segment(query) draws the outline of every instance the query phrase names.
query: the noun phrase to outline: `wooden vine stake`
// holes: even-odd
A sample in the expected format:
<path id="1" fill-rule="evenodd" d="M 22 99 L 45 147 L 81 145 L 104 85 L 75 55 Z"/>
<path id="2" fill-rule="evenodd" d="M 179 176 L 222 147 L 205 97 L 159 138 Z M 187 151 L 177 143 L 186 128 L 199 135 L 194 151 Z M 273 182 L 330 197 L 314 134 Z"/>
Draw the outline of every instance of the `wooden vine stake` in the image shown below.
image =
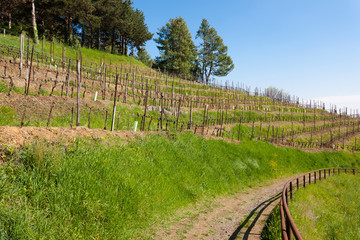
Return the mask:
<path id="1" fill-rule="evenodd" d="M 70 96 L 69 95 L 69 87 L 70 77 L 70 73 L 71 67 L 70 69 L 71 65 L 71 60 L 70 58 L 68 66 L 68 70 L 66 78 L 66 97 Z"/>
<path id="2" fill-rule="evenodd" d="M 28 78 L 26 91 L 26 95 L 30 94 L 29 93 L 30 84 L 31 78 L 31 73 L 33 60 L 34 46 L 33 44 L 32 48 L 31 57 L 30 66 L 28 74 Z"/>
<path id="3" fill-rule="evenodd" d="M 14 88 L 14 84 L 13 80 L 11 76 L 9 76 L 10 80 L 10 86 L 8 94 L 8 96 L 11 96 L 13 88 Z"/>
<path id="4" fill-rule="evenodd" d="M 54 101 L 50 108 L 48 119 L 47 123 L 47 127 L 49 127 L 51 119 L 51 115 L 54 107 L 55 106 L 55 102 Z"/>
<path id="5" fill-rule="evenodd" d="M 178 128 L 178 124 L 180 115 L 181 103 L 181 98 L 179 98 L 179 102 L 177 114 L 176 126 L 176 130 Z"/>
<path id="6" fill-rule="evenodd" d="M 88 122 L 88 127 L 90 130 L 91 124 L 90 126 L 91 122 L 91 117 L 92 107 L 89 107 L 89 111 Z"/>
<path id="7" fill-rule="evenodd" d="M 80 60 L 77 60 L 77 113 L 76 126 L 80 126 L 80 98 L 81 82 L 81 77 L 80 73 L 81 75 L 80 64 Z"/>
<path id="8" fill-rule="evenodd" d="M 105 123 L 104 130 L 108 129 L 107 128 L 108 112 L 107 108 L 106 110 L 105 108 Z"/>
<path id="9" fill-rule="evenodd" d="M 73 126 L 74 114 L 74 106 L 72 106 L 71 111 L 71 117 L 70 128 L 74 127 Z"/>
<path id="10" fill-rule="evenodd" d="M 23 127 L 26 114 L 27 106 L 27 102 L 25 99 L 25 104 L 23 113 L 20 127 Z"/>
<path id="11" fill-rule="evenodd" d="M 161 111 L 160 124 L 160 128 L 162 132 L 163 129 L 163 123 L 164 109 L 164 98 L 162 92 L 161 94 Z"/>
<path id="12" fill-rule="evenodd" d="M 24 36 L 25 35 L 21 34 L 20 39 L 20 67 L 19 65 L 20 72 L 19 77 L 21 77 L 22 73 L 23 63 L 24 47 Z"/>
<path id="13" fill-rule="evenodd" d="M 111 127 L 111 131 L 114 131 L 115 120 L 116 108 L 116 100 L 118 84 L 119 75 L 117 73 L 116 77 L 115 92 L 114 101 L 113 110 L 112 123 Z"/>
<path id="14" fill-rule="evenodd" d="M 146 90 L 144 104 L 145 105 L 144 108 L 144 113 L 141 126 L 140 130 L 145 131 L 145 127 L 146 117 L 147 112 L 148 96 L 149 88 L 148 90 L 148 85 L 146 82 Z"/>

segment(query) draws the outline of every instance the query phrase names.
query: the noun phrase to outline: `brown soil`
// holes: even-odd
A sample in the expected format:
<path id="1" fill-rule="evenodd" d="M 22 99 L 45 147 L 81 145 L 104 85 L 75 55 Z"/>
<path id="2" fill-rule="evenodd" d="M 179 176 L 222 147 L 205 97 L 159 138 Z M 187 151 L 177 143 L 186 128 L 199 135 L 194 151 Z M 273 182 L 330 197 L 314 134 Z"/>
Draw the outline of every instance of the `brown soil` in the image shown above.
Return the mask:
<path id="1" fill-rule="evenodd" d="M 19 147 L 28 144 L 41 140 L 52 142 L 70 142 L 79 137 L 84 138 L 99 139 L 103 139 L 109 137 L 116 137 L 120 139 L 127 140 L 132 139 L 138 136 L 145 136 L 145 132 L 123 131 L 116 131 L 112 132 L 108 130 L 96 129 L 91 129 L 83 127 L 66 128 L 64 127 L 50 127 L 46 128 L 34 127 L 22 127 L 24 128 L 9 126 L 0 126 L 0 145 L 7 146 L 15 147 Z"/>
<path id="2" fill-rule="evenodd" d="M 283 179 L 269 182 L 264 186 L 258 187 L 250 190 L 242 191 L 234 196 L 218 199 L 210 203 L 203 203 L 195 206 L 180 213 L 180 219 L 173 219 L 170 224 L 164 224 L 153 238 L 156 239 L 243 239 L 260 239 L 260 235 L 266 220 L 269 214 L 278 202 L 278 195 L 282 189 L 287 180 Z"/>

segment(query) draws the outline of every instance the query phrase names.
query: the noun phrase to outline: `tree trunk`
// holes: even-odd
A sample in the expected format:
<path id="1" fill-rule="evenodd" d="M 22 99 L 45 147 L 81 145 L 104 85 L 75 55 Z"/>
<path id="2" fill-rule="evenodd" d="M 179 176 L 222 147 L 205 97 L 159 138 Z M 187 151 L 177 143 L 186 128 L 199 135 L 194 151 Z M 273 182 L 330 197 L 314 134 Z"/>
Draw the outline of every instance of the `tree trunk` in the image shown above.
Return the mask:
<path id="1" fill-rule="evenodd" d="M 71 45 L 72 45 L 72 34 L 73 30 L 72 23 L 72 18 L 70 15 L 68 22 L 68 34 L 67 32 L 68 36 L 68 44 Z"/>
<path id="2" fill-rule="evenodd" d="M 65 27 L 64 42 L 67 44 L 69 41 L 68 37 L 69 27 L 69 17 L 65 17 Z"/>
<path id="3" fill-rule="evenodd" d="M 83 47 L 85 43 L 85 31 L 84 24 L 82 24 L 82 35 L 81 33 L 82 37 L 81 42 L 81 47 Z"/>
<path id="4" fill-rule="evenodd" d="M 38 44 L 38 32 L 36 22 L 36 18 L 35 5 L 34 0 L 31 1 L 32 5 L 32 22 L 34 34 L 34 40 L 35 44 Z"/>
<path id="5" fill-rule="evenodd" d="M 112 54 L 116 51 L 114 51 L 115 47 L 115 35 L 116 37 L 115 29 L 113 29 L 112 32 L 111 47 L 111 52 Z"/>
<path id="6" fill-rule="evenodd" d="M 99 27 L 98 32 L 98 50 L 100 50 L 101 42 L 101 27 Z"/>
<path id="7" fill-rule="evenodd" d="M 8 14 L 9 18 L 9 29 L 11 29 L 11 13 Z"/>
<path id="8" fill-rule="evenodd" d="M 94 34 L 92 27 L 90 31 L 91 31 L 90 43 L 89 43 L 91 50 L 93 48 L 93 44 Z"/>
<path id="9" fill-rule="evenodd" d="M 122 55 L 125 55 L 125 49 L 126 51 L 125 46 L 125 37 L 122 37 Z"/>
<path id="10" fill-rule="evenodd" d="M 121 55 L 123 51 L 122 44 L 122 37 L 120 34 L 119 39 L 119 52 Z"/>
<path id="11" fill-rule="evenodd" d="M 127 56 L 128 50 L 127 42 L 126 38 L 124 42 L 125 44 L 125 48 L 124 55 Z"/>

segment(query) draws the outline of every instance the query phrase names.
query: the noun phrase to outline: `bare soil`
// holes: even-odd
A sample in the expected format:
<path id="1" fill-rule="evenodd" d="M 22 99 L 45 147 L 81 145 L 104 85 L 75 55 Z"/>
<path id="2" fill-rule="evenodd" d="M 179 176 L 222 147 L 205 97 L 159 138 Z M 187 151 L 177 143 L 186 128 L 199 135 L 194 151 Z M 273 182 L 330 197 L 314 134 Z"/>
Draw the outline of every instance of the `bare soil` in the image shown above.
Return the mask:
<path id="1" fill-rule="evenodd" d="M 104 139 L 110 137 L 116 137 L 123 140 L 128 140 L 132 139 L 136 137 L 140 137 L 145 136 L 145 132 L 123 131 L 113 131 L 98 129 L 91 129 L 84 127 L 76 127 L 72 128 L 68 127 L 50 127 L 46 128 L 42 127 L 23 127 L 23 128 L 11 126 L 0 126 L 0 145 L 14 147 L 18 147 L 35 142 L 40 140 L 44 140 L 50 142 L 70 142 L 77 138 Z"/>
<path id="2" fill-rule="evenodd" d="M 180 214 L 181 218 L 172 219 L 170 224 L 165 222 L 153 237 L 155 239 L 209 239 L 213 240 L 222 239 L 260 239 L 260 235 L 268 216 L 279 200 L 279 194 L 287 180 L 285 179 L 271 181 L 262 186 L 242 191 L 233 196 L 215 200 L 210 203 L 204 203 L 193 206 L 189 209 L 185 210 Z"/>

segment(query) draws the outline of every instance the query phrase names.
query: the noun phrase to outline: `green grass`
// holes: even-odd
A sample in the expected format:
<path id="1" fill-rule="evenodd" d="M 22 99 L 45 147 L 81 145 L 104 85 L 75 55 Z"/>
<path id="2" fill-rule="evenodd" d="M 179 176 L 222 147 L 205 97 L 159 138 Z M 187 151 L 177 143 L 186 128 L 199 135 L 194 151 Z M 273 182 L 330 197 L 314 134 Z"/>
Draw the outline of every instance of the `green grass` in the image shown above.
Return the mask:
<path id="1" fill-rule="evenodd" d="M 339 176 L 333 176 L 316 184 L 309 185 L 306 189 L 302 189 L 294 195 L 293 201 L 290 202 L 290 211 L 295 223 L 304 239 L 360 239 L 360 231 L 359 233 L 360 219 L 359 215 L 360 209 L 360 204 L 358 200 L 360 196 L 359 188 L 360 180 L 359 176 L 349 175 L 344 174 Z M 267 221 L 261 236 L 261 240 L 268 240 L 281 239 L 281 230 L 280 209 L 278 205 L 270 215 Z"/>
<path id="2" fill-rule="evenodd" d="M 351 175 L 333 176 L 318 184 L 310 186 L 304 190 L 300 191 L 294 195 L 294 200 L 290 205 L 290 210 L 295 221 L 304 239 L 360 239 L 360 201 L 359 203 L 360 195 L 359 187 L 360 181 L 360 177 Z"/>
<path id="3" fill-rule="evenodd" d="M 133 67 L 137 67 L 149 70 L 144 64 L 134 58 L 121 55 L 112 54 L 104 51 L 100 51 L 95 49 L 72 47 L 56 42 L 54 44 L 54 52 L 56 57 L 61 58 L 62 56 L 62 48 L 65 47 L 65 53 L 66 57 L 76 59 L 78 50 L 82 50 L 81 51 L 84 61 L 89 62 L 97 63 L 99 65 L 101 58 L 108 64 L 117 65 L 130 65 L 130 63 Z M 1 33 L 0 38 L 0 43 L 8 46 L 19 47 L 20 45 L 20 37 L 17 37 L 8 35 L 7 34 L 5 38 Z M 44 40 L 43 50 L 45 54 L 50 54 L 50 42 Z M 30 51 L 33 44 L 34 44 L 35 48 L 34 50 L 38 52 L 42 52 L 42 46 L 41 41 L 36 46 L 30 39 Z M 27 48 L 27 38 L 25 44 L 25 52 Z"/>
<path id="4" fill-rule="evenodd" d="M 151 135 L 143 139 L 137 139 L 127 144 L 115 139 L 104 141 L 77 140 L 69 145 L 39 143 L 17 150 L 3 148 L 3 157 L 7 163 L 0 167 L 0 235 L 6 239 L 56 239 L 60 236 L 65 239 L 143 239 L 149 237 L 148 229 L 155 224 L 167 218 L 177 210 L 192 203 L 224 194 L 233 194 L 241 189 L 248 188 L 267 180 L 328 166 L 337 166 L 356 167 L 359 163 L 358 156 L 343 152 L 311 154 L 292 149 L 277 148 L 270 144 L 259 142 L 245 142 L 239 145 L 216 140 L 206 140 L 188 133 L 165 136 Z"/>
<path id="5" fill-rule="evenodd" d="M 261 240 L 281 240 L 281 223 L 280 212 L 280 208 L 279 203 L 273 210 L 267 220 L 263 230 L 261 234 Z"/>

